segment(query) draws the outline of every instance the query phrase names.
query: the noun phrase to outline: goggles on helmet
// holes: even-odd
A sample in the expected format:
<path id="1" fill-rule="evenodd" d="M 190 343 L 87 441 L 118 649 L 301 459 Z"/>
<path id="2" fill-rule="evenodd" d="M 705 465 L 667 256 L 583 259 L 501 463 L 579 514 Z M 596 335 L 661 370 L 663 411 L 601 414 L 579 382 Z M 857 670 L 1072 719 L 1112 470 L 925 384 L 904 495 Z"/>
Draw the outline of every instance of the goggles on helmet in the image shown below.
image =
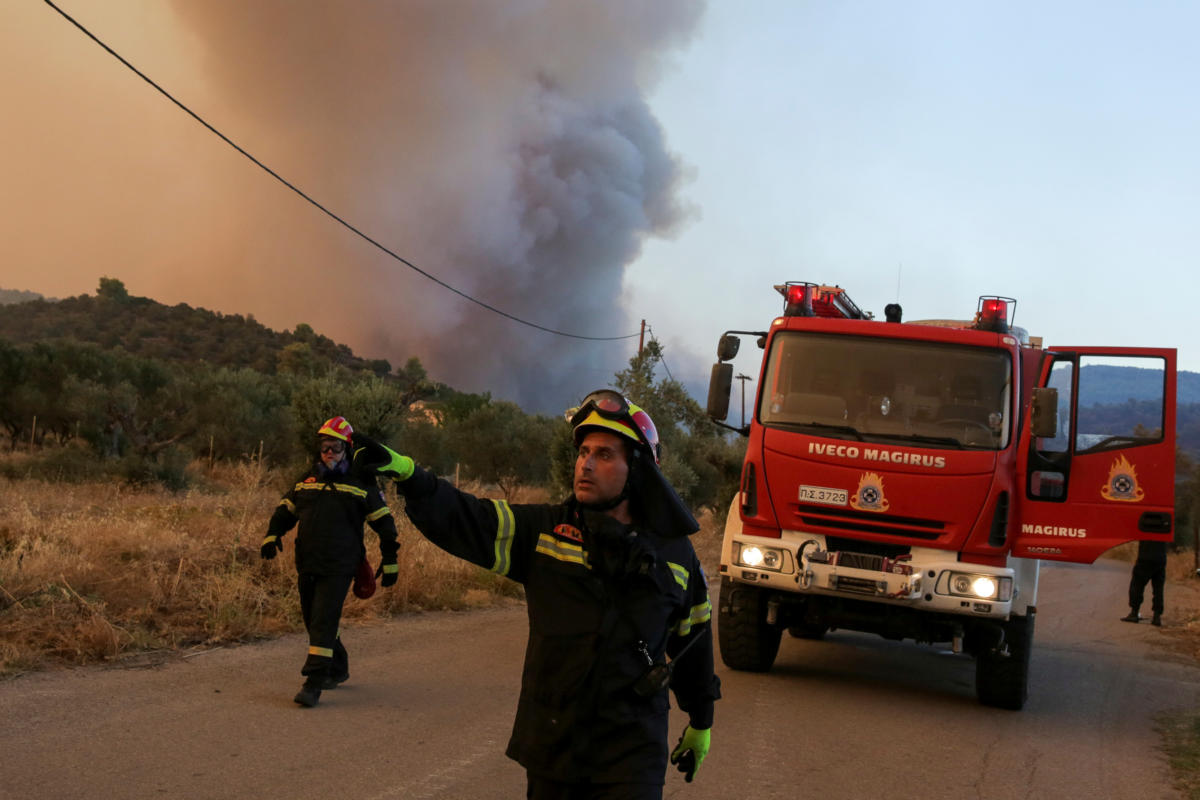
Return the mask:
<path id="1" fill-rule="evenodd" d="M 340 440 L 329 438 L 321 436 L 318 443 L 320 453 L 325 453 L 330 452 L 339 454 L 345 452 L 346 447 L 346 443 Z"/>
<path id="2" fill-rule="evenodd" d="M 645 411 L 626 400 L 624 396 L 613 390 L 605 389 L 592 392 L 586 396 L 579 408 L 568 411 L 568 417 L 572 428 L 576 431 L 585 424 L 609 429 L 646 447 L 657 464 L 659 459 L 659 438 L 653 422 Z M 599 419 L 591 418 L 594 413 Z M 580 438 L 576 436 L 576 446 Z"/>

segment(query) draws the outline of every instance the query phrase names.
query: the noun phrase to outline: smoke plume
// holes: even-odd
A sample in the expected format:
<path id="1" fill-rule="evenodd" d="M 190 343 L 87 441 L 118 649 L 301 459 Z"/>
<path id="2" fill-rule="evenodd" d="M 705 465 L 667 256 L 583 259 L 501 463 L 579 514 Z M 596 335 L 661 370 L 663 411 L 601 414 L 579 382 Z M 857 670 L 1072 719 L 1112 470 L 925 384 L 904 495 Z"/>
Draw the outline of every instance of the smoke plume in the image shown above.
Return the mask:
<path id="1" fill-rule="evenodd" d="M 670 234 L 686 215 L 677 198 L 681 170 L 643 98 L 666 54 L 693 31 L 701 7 L 690 0 L 559 2 L 548 0 L 432 0 L 379 3 L 271 0 L 175 3 L 175 12 L 195 38 L 211 91 L 231 118 L 246 121 L 240 143 L 373 238 L 465 293 L 546 328 L 599 338 L 634 333 L 647 311 L 624 293 L 623 276 L 645 237 Z M 515 400 L 530 410 L 559 410 L 596 385 L 605 385 L 636 349 L 636 339 L 606 345 L 533 330 L 466 301 L 393 260 L 317 213 L 304 213 L 296 197 L 273 192 L 275 208 L 239 207 L 237 197 L 229 197 L 236 220 L 204 267 L 214 280 L 264 291 L 276 317 L 293 304 L 315 328 L 353 345 L 362 354 L 400 362 L 415 354 L 435 378 L 463 389 Z M 273 244 L 299 221 L 306 258 L 282 264 L 273 254 Z"/>

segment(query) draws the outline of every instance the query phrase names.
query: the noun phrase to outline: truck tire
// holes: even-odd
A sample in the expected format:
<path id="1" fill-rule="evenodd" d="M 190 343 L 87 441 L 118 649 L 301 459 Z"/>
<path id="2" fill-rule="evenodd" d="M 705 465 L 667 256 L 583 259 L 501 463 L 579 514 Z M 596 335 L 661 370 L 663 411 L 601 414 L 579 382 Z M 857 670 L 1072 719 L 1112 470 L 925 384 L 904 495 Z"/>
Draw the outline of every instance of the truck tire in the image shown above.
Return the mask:
<path id="1" fill-rule="evenodd" d="M 744 671 L 767 672 L 773 664 L 781 641 L 782 629 L 767 623 L 767 592 L 755 587 L 735 584 L 727 578 L 723 578 L 720 592 L 717 629 L 720 654 L 725 664 L 732 669 Z"/>
<path id="2" fill-rule="evenodd" d="M 1012 710 L 1022 710 L 1027 697 L 1028 676 L 1034 629 L 1034 613 L 1023 617 L 1015 615 L 1004 626 L 1008 654 L 1002 654 L 989 647 L 977 654 L 976 669 L 976 688 L 978 700 L 985 705 Z"/>

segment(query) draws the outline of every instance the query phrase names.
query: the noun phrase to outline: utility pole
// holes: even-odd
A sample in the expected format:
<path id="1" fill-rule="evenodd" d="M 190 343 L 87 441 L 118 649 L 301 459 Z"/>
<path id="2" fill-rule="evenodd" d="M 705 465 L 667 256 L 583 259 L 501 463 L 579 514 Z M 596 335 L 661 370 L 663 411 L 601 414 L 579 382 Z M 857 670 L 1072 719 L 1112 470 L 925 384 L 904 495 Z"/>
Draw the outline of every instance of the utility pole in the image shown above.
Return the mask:
<path id="1" fill-rule="evenodd" d="M 641 321 L 641 327 L 639 337 L 639 341 L 638 354 L 640 357 L 643 351 L 645 328 L 646 324 L 644 318 Z"/>
<path id="2" fill-rule="evenodd" d="M 737 380 L 741 381 L 741 427 L 745 428 L 745 384 L 746 380 L 749 380 L 749 376 L 744 374 L 735 375 Z"/>

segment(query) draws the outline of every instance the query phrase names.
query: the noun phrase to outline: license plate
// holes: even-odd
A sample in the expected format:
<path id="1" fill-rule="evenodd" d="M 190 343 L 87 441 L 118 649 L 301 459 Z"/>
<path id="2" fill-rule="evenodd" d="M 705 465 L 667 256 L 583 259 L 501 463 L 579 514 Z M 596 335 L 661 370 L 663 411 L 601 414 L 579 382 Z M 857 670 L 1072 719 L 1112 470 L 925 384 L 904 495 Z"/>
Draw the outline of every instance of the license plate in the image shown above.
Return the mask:
<path id="1" fill-rule="evenodd" d="M 803 502 L 811 502 L 821 504 L 844 506 L 848 504 L 848 490 L 842 489 L 802 485 L 799 488 L 799 500 Z"/>

